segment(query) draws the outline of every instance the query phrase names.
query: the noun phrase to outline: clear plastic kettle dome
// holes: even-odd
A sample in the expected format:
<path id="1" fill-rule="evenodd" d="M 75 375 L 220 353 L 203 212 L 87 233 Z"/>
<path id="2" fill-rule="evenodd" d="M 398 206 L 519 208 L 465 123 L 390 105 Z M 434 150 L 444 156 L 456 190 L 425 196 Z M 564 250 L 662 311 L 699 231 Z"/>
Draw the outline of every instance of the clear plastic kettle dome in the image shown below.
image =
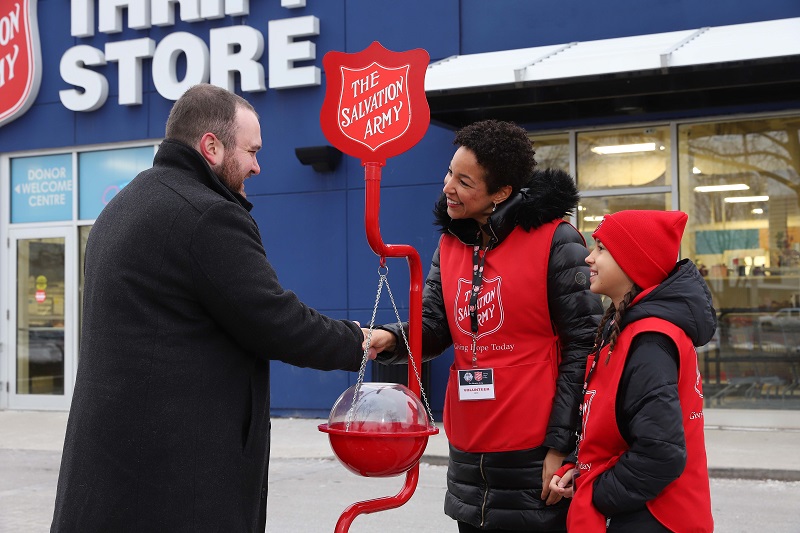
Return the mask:
<path id="1" fill-rule="evenodd" d="M 343 465 L 356 474 L 375 477 L 386 477 L 403 474 L 416 464 L 424 451 L 429 435 L 437 433 L 438 429 L 429 422 L 427 411 L 420 399 L 404 385 L 393 383 L 362 383 L 351 387 L 342 393 L 332 408 L 327 424 L 320 425 L 318 429 L 329 434 L 330 442 L 335 455 Z"/>

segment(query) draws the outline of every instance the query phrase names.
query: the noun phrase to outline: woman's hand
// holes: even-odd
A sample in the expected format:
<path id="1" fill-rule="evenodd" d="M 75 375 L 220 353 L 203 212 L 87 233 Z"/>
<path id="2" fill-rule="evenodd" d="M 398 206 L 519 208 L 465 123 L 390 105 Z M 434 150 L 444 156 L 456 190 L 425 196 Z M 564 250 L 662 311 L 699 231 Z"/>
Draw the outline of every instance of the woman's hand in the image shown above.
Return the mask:
<path id="1" fill-rule="evenodd" d="M 373 329 L 370 337 L 370 329 L 362 328 L 364 336 L 364 340 L 362 345 L 362 349 L 367 350 L 367 343 L 369 340 L 369 359 L 375 359 L 376 355 L 384 351 L 393 351 L 396 345 L 396 338 L 394 334 L 385 330 Z"/>
<path id="2" fill-rule="evenodd" d="M 563 495 L 558 492 L 552 492 L 550 484 L 551 480 L 556 472 L 562 465 L 567 454 L 563 453 L 551 448 L 548 452 L 543 462 L 542 479 L 542 486 L 543 488 L 541 498 L 545 501 L 546 505 L 553 505 L 562 499 Z"/>

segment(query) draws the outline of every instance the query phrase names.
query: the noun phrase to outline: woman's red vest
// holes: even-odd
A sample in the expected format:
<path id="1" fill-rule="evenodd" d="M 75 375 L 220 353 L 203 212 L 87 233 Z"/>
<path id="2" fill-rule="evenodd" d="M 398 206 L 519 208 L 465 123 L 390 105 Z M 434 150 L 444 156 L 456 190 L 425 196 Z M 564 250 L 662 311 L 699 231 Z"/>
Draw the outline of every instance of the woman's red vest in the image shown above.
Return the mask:
<path id="1" fill-rule="evenodd" d="M 663 319 L 651 317 L 639 320 L 625 327 L 619 335 L 614 351 L 607 365 L 608 345 L 601 351 L 587 387 L 583 407 L 583 428 L 578 450 L 578 464 L 579 474 L 575 481 L 575 492 L 568 516 L 568 530 L 584 533 L 606 532 L 606 518 L 592 504 L 593 485 L 596 478 L 615 465 L 628 446 L 619 432 L 615 413 L 618 389 L 631 343 L 637 334 L 648 331 L 662 332 L 674 340 L 679 349 L 679 363 L 678 390 L 682 413 L 686 445 L 687 461 L 684 472 L 655 498 L 647 502 L 648 509 L 659 522 L 672 531 L 683 533 L 709 533 L 713 531 L 704 431 L 702 384 L 695 349 L 691 341 L 682 329 Z M 593 353 L 587 361 L 587 378 L 595 357 Z"/>
<path id="2" fill-rule="evenodd" d="M 443 236 L 440 245 L 440 266 L 443 300 L 454 347 L 454 362 L 451 367 L 444 408 L 444 427 L 450 443 L 460 450 L 475 453 L 522 450 L 539 446 L 543 443 L 555 393 L 560 353 L 558 338 L 551 323 L 548 306 L 547 279 L 551 241 L 556 228 L 563 220 L 556 220 L 529 232 L 517 227 L 496 249 L 490 249 L 486 255 L 477 306 L 479 328 L 477 334 L 477 369 L 492 369 L 496 399 L 459 400 L 457 371 L 473 368 L 472 353 L 472 337 L 469 305 L 473 268 L 473 247 L 465 245 L 450 235 Z"/>

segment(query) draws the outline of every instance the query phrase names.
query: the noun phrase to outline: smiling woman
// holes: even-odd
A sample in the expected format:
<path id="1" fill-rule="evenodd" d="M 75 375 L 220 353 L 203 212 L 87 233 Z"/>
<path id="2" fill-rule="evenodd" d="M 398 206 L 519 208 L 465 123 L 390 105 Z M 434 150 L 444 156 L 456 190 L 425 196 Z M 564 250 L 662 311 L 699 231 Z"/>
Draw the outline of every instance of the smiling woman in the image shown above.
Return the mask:
<path id="1" fill-rule="evenodd" d="M 453 219 L 473 219 L 480 224 L 484 224 L 496 206 L 507 198 L 512 186 L 505 186 L 502 190 L 490 195 L 488 191 L 487 172 L 484 167 L 480 165 L 474 152 L 467 148 L 462 146 L 456 152 L 451 162 L 445 179 L 443 191 L 446 198 L 448 215 Z"/>
<path id="2" fill-rule="evenodd" d="M 563 218 L 574 209 L 578 196 L 572 176 L 558 169 L 535 171 L 534 153 L 527 131 L 512 123 L 487 119 L 457 130 L 453 144 L 459 145 L 449 164 L 435 214 L 442 236 L 433 257 L 423 297 L 423 357 L 429 360 L 454 345 L 454 360 L 447 383 L 444 417 L 450 450 L 445 513 L 458 522 L 459 531 L 564 530 L 568 502 L 549 490 L 549 482 L 566 454 L 574 448 L 574 416 L 578 409 L 585 358 L 602 308 L 587 286 L 586 249 L 582 237 Z M 372 332 L 371 347 L 379 352 L 378 361 L 387 364 L 405 362 L 407 356 L 399 324 L 387 324 Z M 522 429 L 517 422 L 527 420 Z"/>

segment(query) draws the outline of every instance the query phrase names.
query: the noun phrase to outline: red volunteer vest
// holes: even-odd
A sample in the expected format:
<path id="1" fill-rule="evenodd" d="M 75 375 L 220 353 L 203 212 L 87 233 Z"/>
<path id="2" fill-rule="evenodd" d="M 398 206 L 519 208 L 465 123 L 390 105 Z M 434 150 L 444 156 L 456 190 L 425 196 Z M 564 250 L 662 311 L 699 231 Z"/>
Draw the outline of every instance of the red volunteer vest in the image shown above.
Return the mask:
<path id="1" fill-rule="evenodd" d="M 608 364 L 604 364 L 608 351 L 608 345 L 602 350 L 584 398 L 582 435 L 578 450 L 578 467 L 580 473 L 575 482 L 575 493 L 568 515 L 568 530 L 584 533 L 606 532 L 606 519 L 592 504 L 593 483 L 596 478 L 615 464 L 629 447 L 618 431 L 615 406 L 619 384 L 632 340 L 637 334 L 648 331 L 655 331 L 667 334 L 676 342 L 679 350 L 679 367 L 678 386 L 687 450 L 687 464 L 681 476 L 670 484 L 654 499 L 646 503 L 649 510 L 660 523 L 672 531 L 682 533 L 709 533 L 713 531 L 704 431 L 702 384 L 695 349 L 685 332 L 670 322 L 657 318 L 646 318 L 629 325 L 622 330 Z M 595 356 L 590 354 L 587 364 L 587 376 Z"/>
<path id="2" fill-rule="evenodd" d="M 459 401 L 458 370 L 472 369 L 472 337 L 469 305 L 473 267 L 473 247 L 465 245 L 450 235 L 443 236 L 440 245 L 440 267 L 444 305 L 453 342 L 455 356 L 450 371 L 443 416 L 445 430 L 451 444 L 460 450 L 476 453 L 521 450 L 539 446 L 543 443 L 554 397 L 560 354 L 558 339 L 550 320 L 547 296 L 547 273 L 552 238 L 560 219 L 528 232 L 518 227 L 497 247 L 486 254 L 482 282 L 477 303 L 479 326 L 477 334 L 477 368 L 493 368 L 495 399 Z"/>

